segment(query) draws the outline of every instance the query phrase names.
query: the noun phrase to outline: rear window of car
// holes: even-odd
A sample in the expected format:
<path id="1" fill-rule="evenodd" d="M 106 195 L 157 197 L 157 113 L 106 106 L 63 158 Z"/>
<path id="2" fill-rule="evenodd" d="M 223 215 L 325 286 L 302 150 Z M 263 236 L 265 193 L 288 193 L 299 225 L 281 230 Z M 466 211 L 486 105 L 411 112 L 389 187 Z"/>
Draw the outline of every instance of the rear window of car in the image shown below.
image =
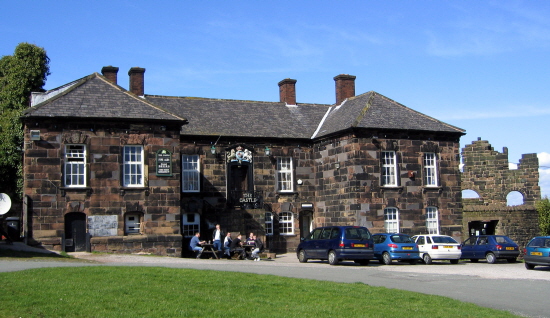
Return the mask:
<path id="1" fill-rule="evenodd" d="M 356 228 L 346 228 L 345 231 L 345 238 L 349 240 L 359 240 L 370 239 L 371 237 L 370 233 L 366 228 L 358 227 Z"/>
<path id="2" fill-rule="evenodd" d="M 540 238 L 534 238 L 528 245 L 528 247 L 550 247 L 550 239 Z"/>
<path id="3" fill-rule="evenodd" d="M 458 242 L 451 237 L 445 236 L 433 236 L 432 239 L 434 243 L 453 243 L 457 244 Z"/>
<path id="4" fill-rule="evenodd" d="M 495 236 L 495 240 L 497 244 L 515 244 L 512 240 L 505 236 Z"/>
<path id="5" fill-rule="evenodd" d="M 391 235 L 390 238 L 392 242 L 397 243 L 414 243 L 411 238 L 407 235 Z"/>

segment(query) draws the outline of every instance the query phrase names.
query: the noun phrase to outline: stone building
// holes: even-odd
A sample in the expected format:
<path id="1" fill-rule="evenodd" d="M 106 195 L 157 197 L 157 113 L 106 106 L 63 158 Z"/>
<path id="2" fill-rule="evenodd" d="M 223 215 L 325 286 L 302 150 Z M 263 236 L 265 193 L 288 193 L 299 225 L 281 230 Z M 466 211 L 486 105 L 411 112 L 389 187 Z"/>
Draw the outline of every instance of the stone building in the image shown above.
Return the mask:
<path id="1" fill-rule="evenodd" d="M 118 85 L 118 68 L 109 66 L 102 69 L 102 75 L 95 73 L 47 92 L 34 94 L 31 105 L 22 118 L 25 130 L 24 165 L 24 189 L 28 202 L 27 237 L 48 248 L 67 251 L 84 249 L 124 253 L 141 252 L 175 256 L 186 255 L 189 237 L 198 230 L 208 239 L 215 224 L 232 233 L 258 232 L 272 252 L 292 252 L 300 241 L 313 227 L 328 225 L 365 225 L 373 232 L 438 233 L 462 237 L 462 216 L 459 162 L 459 138 L 465 134 L 463 130 L 408 108 L 376 92 L 355 95 L 355 76 L 341 75 L 334 77 L 336 102 L 332 104 L 296 103 L 296 80 L 286 79 L 279 82 L 280 101 L 270 102 L 148 95 L 144 91 L 144 68 L 132 68 L 129 72 L 129 92 Z"/>
<path id="2" fill-rule="evenodd" d="M 462 189 L 475 191 L 480 196 L 476 198 L 463 198 L 463 216 L 464 240 L 468 235 L 483 234 L 496 234 L 507 235 L 521 246 L 525 246 L 529 239 L 539 234 L 538 219 L 538 214 L 535 208 L 535 202 L 541 199 L 540 188 L 538 184 L 539 176 L 539 165 L 536 153 L 522 155 L 517 168 L 512 170 L 509 168 L 508 149 L 504 148 L 502 153 L 495 151 L 489 142 L 479 139 L 467 145 L 462 150 L 462 155 L 464 166 L 462 176 Z M 522 194 L 524 204 L 513 206 L 507 206 L 507 195 L 515 191 Z"/>

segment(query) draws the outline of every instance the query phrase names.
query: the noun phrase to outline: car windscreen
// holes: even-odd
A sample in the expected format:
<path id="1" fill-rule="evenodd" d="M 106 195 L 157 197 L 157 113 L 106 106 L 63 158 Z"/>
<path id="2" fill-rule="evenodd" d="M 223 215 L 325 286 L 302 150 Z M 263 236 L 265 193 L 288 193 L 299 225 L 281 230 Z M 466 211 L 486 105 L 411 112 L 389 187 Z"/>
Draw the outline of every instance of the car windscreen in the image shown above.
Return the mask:
<path id="1" fill-rule="evenodd" d="M 411 238 L 407 235 L 391 235 L 390 238 L 392 242 L 397 243 L 414 243 Z"/>
<path id="2" fill-rule="evenodd" d="M 458 242 L 451 237 L 445 236 L 434 236 L 432 237 L 433 243 L 452 243 L 457 244 Z"/>
<path id="3" fill-rule="evenodd" d="M 371 237 L 370 233 L 366 228 L 358 227 L 356 228 L 346 228 L 345 233 L 345 238 L 349 240 L 361 240 L 370 239 Z"/>

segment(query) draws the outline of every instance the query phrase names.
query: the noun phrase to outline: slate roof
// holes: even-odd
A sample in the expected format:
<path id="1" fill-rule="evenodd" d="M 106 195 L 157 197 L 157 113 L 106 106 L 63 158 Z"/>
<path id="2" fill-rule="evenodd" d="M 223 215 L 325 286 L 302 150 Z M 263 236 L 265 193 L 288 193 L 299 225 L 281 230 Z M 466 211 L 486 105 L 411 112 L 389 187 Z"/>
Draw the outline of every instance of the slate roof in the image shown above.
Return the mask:
<path id="1" fill-rule="evenodd" d="M 465 134 L 465 130 L 445 123 L 409 108 L 373 91 L 347 99 L 342 105 L 310 104 L 287 105 L 280 102 L 269 102 L 147 95 L 139 97 L 114 84 L 97 72 L 88 76 L 55 89 L 33 96 L 33 101 L 37 104 L 25 111 L 22 117 L 51 117 L 111 119 L 153 121 L 187 121 L 181 128 L 182 135 L 224 136 L 241 137 L 311 139 L 327 136 L 351 129 L 360 128 L 380 130 L 402 130 Z"/>
<path id="2" fill-rule="evenodd" d="M 72 83 L 43 93 L 43 97 L 33 96 L 33 100 L 40 102 L 23 112 L 23 117 L 46 117 L 50 118 L 54 117 L 75 118 L 106 119 L 174 121 L 184 122 L 185 118 L 176 115 L 133 94 L 114 84 L 98 73 L 94 73 Z"/>
<path id="3" fill-rule="evenodd" d="M 246 137 L 299 138 L 310 139 L 330 105 L 302 104 L 295 106 L 288 106 L 280 102 L 265 102 L 234 100 L 213 99 L 186 97 L 174 97 L 146 95 L 145 99 L 188 119 L 188 123 L 182 127 L 182 135 L 204 135 Z"/>
<path id="4" fill-rule="evenodd" d="M 347 99 L 341 106 L 332 107 L 329 114 L 321 125 L 318 132 L 314 137 L 319 137 L 328 135 L 351 128 L 365 128 L 387 130 L 399 130 L 422 131 L 440 132 L 465 134 L 465 130 L 448 124 L 426 115 L 411 109 L 384 96 L 372 91 Z"/>

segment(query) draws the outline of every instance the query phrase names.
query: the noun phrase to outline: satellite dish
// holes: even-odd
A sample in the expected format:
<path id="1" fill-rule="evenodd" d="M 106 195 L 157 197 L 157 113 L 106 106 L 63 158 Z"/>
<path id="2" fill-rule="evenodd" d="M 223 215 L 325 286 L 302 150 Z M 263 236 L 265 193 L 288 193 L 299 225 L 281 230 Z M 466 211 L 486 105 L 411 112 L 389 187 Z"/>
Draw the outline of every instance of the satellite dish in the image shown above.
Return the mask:
<path id="1" fill-rule="evenodd" d="M 0 193 L 0 215 L 2 215 L 6 213 L 10 210 L 11 206 L 11 201 L 10 197 L 6 194 L 4 193 Z"/>

